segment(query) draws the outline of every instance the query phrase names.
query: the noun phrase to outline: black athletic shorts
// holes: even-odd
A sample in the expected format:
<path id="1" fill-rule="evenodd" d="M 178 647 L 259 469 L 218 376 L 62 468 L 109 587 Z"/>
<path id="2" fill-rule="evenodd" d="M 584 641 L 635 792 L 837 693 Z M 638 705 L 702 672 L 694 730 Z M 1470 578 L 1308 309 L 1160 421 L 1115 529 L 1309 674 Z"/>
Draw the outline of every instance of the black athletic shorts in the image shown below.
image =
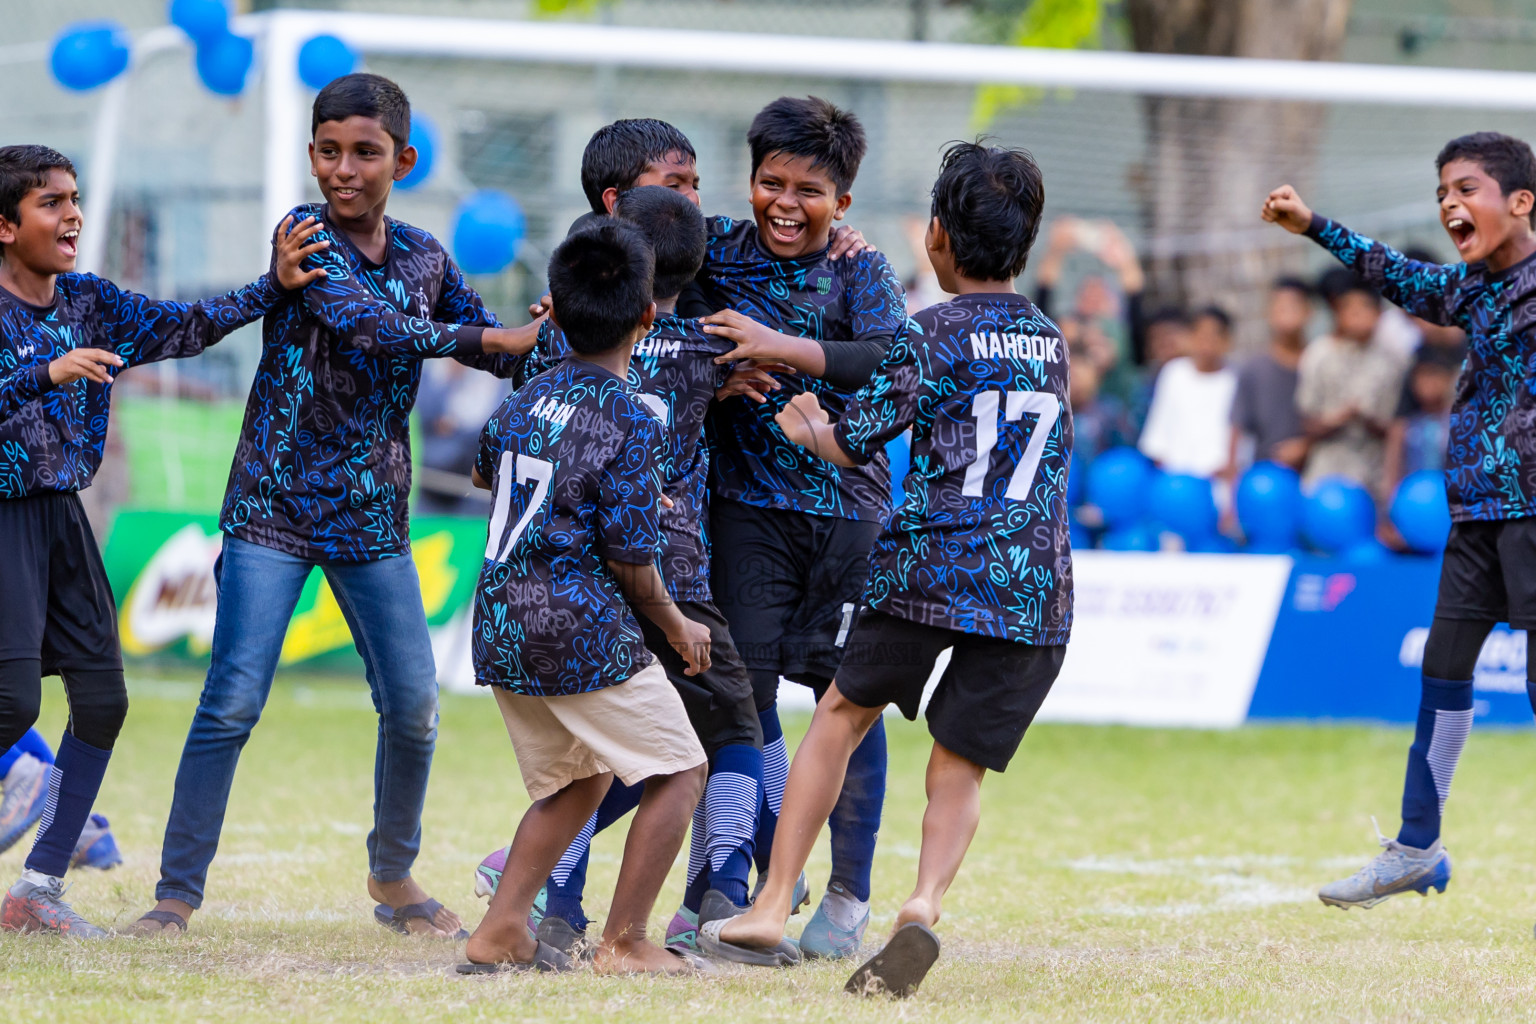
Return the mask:
<path id="1" fill-rule="evenodd" d="M 51 492 L 23 498 L 0 499 L 0 660 L 40 658 L 43 676 L 56 674 L 62 669 L 122 669 L 114 601 L 97 544 L 77 493 Z"/>
<path id="2" fill-rule="evenodd" d="M 869 574 L 869 553 L 881 530 L 881 524 L 747 505 L 730 499 L 711 502 L 712 590 L 753 678 L 759 709 L 773 705 L 780 675 L 822 690 L 837 672 Z"/>
<path id="3" fill-rule="evenodd" d="M 1066 646 L 1038 646 L 921 624 L 864 607 L 833 684 L 848 701 L 865 708 L 895 704 L 907 719 L 916 720 L 925 685 L 941 652 L 952 647 L 951 658 L 927 706 L 926 716 L 932 737 L 945 748 L 985 768 L 1004 772 L 1058 675 Z"/>
<path id="4" fill-rule="evenodd" d="M 1536 516 L 1505 520 L 1454 522 L 1444 552 L 1435 615 L 1446 619 L 1507 622 L 1512 629 L 1526 630 L 1536 628 Z"/>
<path id="5" fill-rule="evenodd" d="M 696 676 L 684 674 L 687 666 L 681 655 L 670 645 L 663 631 L 644 616 L 637 614 L 645 644 L 656 656 L 682 700 L 690 722 L 711 762 L 718 750 L 728 745 L 741 744 L 762 748 L 762 732 L 756 709 L 750 677 L 733 642 L 725 619 L 713 604 L 705 602 L 677 602 L 678 608 L 686 617 L 709 626 L 711 637 L 710 668 Z"/>

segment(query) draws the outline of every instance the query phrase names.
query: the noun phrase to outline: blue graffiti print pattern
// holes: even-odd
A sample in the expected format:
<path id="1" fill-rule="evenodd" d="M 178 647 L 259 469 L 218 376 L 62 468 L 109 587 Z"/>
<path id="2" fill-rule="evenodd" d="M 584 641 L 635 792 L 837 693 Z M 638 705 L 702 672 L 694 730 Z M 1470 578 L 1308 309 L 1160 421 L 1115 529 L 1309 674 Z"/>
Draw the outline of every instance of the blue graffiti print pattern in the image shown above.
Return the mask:
<path id="1" fill-rule="evenodd" d="M 657 466 L 663 492 L 674 504 L 661 510 L 659 568 L 673 601 L 711 602 L 707 527 L 709 452 L 703 441 L 705 420 L 716 391 L 722 386 L 730 368 L 714 364 L 714 358 L 734 348 L 732 343 L 704 332 L 697 320 L 668 315 L 658 317 L 647 337 L 636 344 L 627 380 L 639 400 L 666 426 L 666 443 Z M 571 352 L 560 329 L 546 320 L 527 365 L 534 373 L 553 365 Z"/>
<path id="2" fill-rule="evenodd" d="M 1072 439 L 1067 348 L 1056 326 L 1025 298 L 1014 294 L 965 295 L 914 314 L 908 336 L 892 348 L 873 380 L 860 391 L 834 431 L 838 443 L 855 459 L 867 458 L 911 426 L 911 463 L 903 501 L 874 546 L 865 598 L 867 605 L 910 621 L 1037 645 L 1066 644 L 1072 621 L 1072 570 L 1066 492 Z"/>
<path id="3" fill-rule="evenodd" d="M 652 564 L 659 544 L 659 483 L 655 470 L 665 442 L 663 427 L 623 380 L 590 363 L 572 357 L 541 374 L 505 400 L 483 429 L 476 468 L 494 491 L 487 550 L 476 590 L 472 650 L 477 682 L 540 697 L 587 692 L 621 683 L 651 662 L 637 623 L 606 562 Z"/>
<path id="4" fill-rule="evenodd" d="M 446 356 L 505 377 L 514 374 L 518 359 L 481 353 L 483 327 L 498 325 L 441 245 L 427 232 L 387 218 L 388 243 L 383 264 L 368 262 L 342 232 L 328 226 L 315 237 L 330 240 L 330 249 L 305 261 L 325 267 L 327 275 L 281 301 L 263 321 L 263 346 L 223 504 L 220 528 L 233 536 L 314 561 L 365 561 L 408 552 L 407 501 L 411 484 L 409 414 L 415 402 L 423 357 Z M 304 205 L 291 212 L 296 224 L 308 216 L 325 217 L 324 205 Z"/>
<path id="5" fill-rule="evenodd" d="M 123 289 L 94 275 L 69 273 L 57 276 L 53 304 L 37 308 L 0 289 L 0 498 L 15 498 L 51 491 L 77 491 L 89 486 L 102 459 L 112 387 L 83 379 L 55 388 L 49 377 L 46 363 L 76 348 L 109 349 L 124 359 L 124 369 L 165 359 L 195 356 L 236 329 L 259 318 L 281 299 L 283 292 L 268 275 L 239 290 L 195 303 L 157 301 Z"/>
<path id="6" fill-rule="evenodd" d="M 1391 248 L 1316 215 L 1307 234 L 1404 310 L 1436 324 L 1461 327 L 1469 337 L 1469 352 L 1459 380 L 1451 417 L 1446 465 L 1447 491 L 1453 521 L 1510 519 L 1536 514 L 1536 397 L 1531 390 L 1536 371 L 1536 257 L 1529 258 L 1500 274 L 1491 274 L 1483 263 L 1442 265 L 1411 260 Z"/>
<path id="7" fill-rule="evenodd" d="M 905 291 L 884 256 L 875 251 L 831 261 L 824 251 L 795 260 L 773 258 L 759 243 L 755 222 L 709 218 L 709 246 L 700 279 L 704 303 L 713 309 L 731 308 L 781 332 L 822 341 L 876 341 L 887 347 L 898 342 L 906 332 Z M 738 397 L 716 404 L 710 423 L 714 459 L 713 494 L 748 504 L 841 518 L 883 522 L 890 512 L 889 466 L 882 452 L 860 469 L 842 469 L 812 457 L 787 440 L 773 418 L 798 392 L 810 389 L 835 417 L 845 408 L 852 392 L 804 375 L 782 375 L 780 390 L 770 393 L 765 404 Z"/>

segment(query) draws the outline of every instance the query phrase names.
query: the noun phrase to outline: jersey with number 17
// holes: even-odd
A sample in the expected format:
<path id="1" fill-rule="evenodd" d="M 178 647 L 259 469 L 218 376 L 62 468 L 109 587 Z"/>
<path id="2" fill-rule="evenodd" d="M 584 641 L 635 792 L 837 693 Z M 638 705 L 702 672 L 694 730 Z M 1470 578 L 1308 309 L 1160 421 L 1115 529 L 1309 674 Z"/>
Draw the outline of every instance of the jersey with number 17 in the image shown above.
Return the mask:
<path id="1" fill-rule="evenodd" d="M 906 337 L 897 341 L 869 383 L 860 390 L 835 427 L 835 439 L 851 458 L 866 459 L 911 426 L 911 462 L 902 503 L 873 547 L 865 604 L 899 618 L 963 632 L 1045 646 L 1067 643 L 1072 619 L 1072 571 L 1066 493 L 1073 430 L 1068 398 L 1068 351 L 1057 327 L 1024 296 L 1002 293 L 964 295 L 913 314 Z"/>
<path id="2" fill-rule="evenodd" d="M 475 467 L 494 492 L 487 546 L 475 597 L 472 650 L 477 683 L 545 697 L 582 693 L 621 683 L 653 660 L 607 561 L 643 565 L 655 562 L 659 541 L 659 482 L 655 464 L 664 444 L 663 427 L 620 377 L 573 355 L 536 377 L 504 401 L 483 430 Z"/>

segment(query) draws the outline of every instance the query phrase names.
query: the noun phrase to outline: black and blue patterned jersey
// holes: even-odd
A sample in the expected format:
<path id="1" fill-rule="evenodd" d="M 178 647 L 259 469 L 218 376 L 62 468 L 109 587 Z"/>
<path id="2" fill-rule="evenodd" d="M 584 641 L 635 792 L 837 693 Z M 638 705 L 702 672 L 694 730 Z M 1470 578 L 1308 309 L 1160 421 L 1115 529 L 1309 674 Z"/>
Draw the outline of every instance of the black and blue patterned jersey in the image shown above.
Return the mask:
<path id="1" fill-rule="evenodd" d="M 1445 482 L 1453 521 L 1510 519 L 1536 514 L 1536 321 L 1536 256 L 1498 273 L 1490 273 L 1484 263 L 1442 265 L 1411 260 L 1393 249 L 1315 214 L 1307 234 L 1408 313 L 1438 324 L 1463 328 L 1469 339 L 1468 357 L 1459 379 L 1450 422 Z"/>
<path id="2" fill-rule="evenodd" d="M 705 420 L 715 393 L 729 374 L 729 367 L 716 365 L 713 359 L 735 347 L 731 342 L 704 332 L 698 321 L 667 314 L 657 318 L 650 333 L 635 345 L 627 381 L 637 397 L 666 427 L 666 440 L 657 468 L 663 492 L 674 504 L 661 510 L 660 572 L 674 601 L 711 602 L 707 529 L 709 451 L 703 440 Z M 535 373 L 564 359 L 571 352 L 560 329 L 546 320 L 527 364 Z"/>
<path id="3" fill-rule="evenodd" d="M 283 291 L 269 275 L 232 293 L 194 303 L 159 301 L 125 290 L 95 275 L 68 273 L 57 276 L 54 301 L 46 307 L 32 306 L 0 288 L 0 499 L 22 497 L 52 491 L 77 491 L 89 486 L 103 455 L 112 385 L 81 379 L 58 387 L 52 384 L 46 364 L 76 348 L 110 349 L 124 360 L 124 367 L 196 355 L 232 331 L 260 317 L 282 299 Z"/>
<path id="4" fill-rule="evenodd" d="M 970 294 L 915 313 L 907 336 L 895 345 L 869 384 L 859 391 L 835 427 L 835 439 L 851 458 L 867 459 L 910 425 L 910 468 L 904 482 L 905 499 L 874 545 L 864 601 L 871 607 L 907 620 L 969 633 L 1039 645 L 1064 645 L 1070 634 L 1073 601 L 1067 479 L 1073 437 L 1068 388 L 1068 353 L 1057 327 L 1026 298 L 1012 294 Z"/>
<path id="5" fill-rule="evenodd" d="M 331 248 L 305 261 L 325 267 L 329 274 L 279 302 L 263 322 L 263 348 L 248 401 L 221 514 L 223 532 L 315 562 L 375 560 L 408 552 L 407 502 L 411 484 L 409 417 L 419 386 L 422 357 L 447 356 L 506 377 L 513 373 L 515 357 L 482 355 L 482 328 L 498 325 L 442 246 L 426 231 L 386 218 L 388 241 L 384 262 L 376 265 L 363 257 L 342 232 L 327 226 L 311 240 L 329 239 Z M 325 219 L 324 205 L 303 205 L 291 212 L 296 224 L 309 215 Z"/>
<path id="6" fill-rule="evenodd" d="M 703 303 L 715 310 L 730 308 L 783 333 L 824 341 L 874 341 L 888 348 L 903 339 L 907 328 L 904 289 L 884 256 L 874 250 L 836 260 L 827 259 L 827 249 L 795 260 L 774 257 L 759 242 L 756 223 L 715 216 L 708 219 L 708 248 L 700 279 Z M 890 511 L 889 466 L 883 452 L 859 469 L 844 469 L 812 457 L 786 439 L 774 418 L 795 394 L 810 389 L 834 416 L 842 412 L 853 392 L 802 374 L 780 376 L 781 389 L 769 394 L 766 404 L 738 396 L 716 404 L 710 418 L 713 495 L 752 505 L 847 519 L 884 522 Z"/>
<path id="7" fill-rule="evenodd" d="M 659 546 L 659 483 L 655 468 L 665 441 L 662 426 L 623 379 L 574 356 L 538 376 L 505 400 L 484 428 L 475 467 L 492 488 L 493 502 L 484 562 L 476 589 L 472 649 L 477 683 L 535 696 L 568 696 L 621 683 L 651 662 L 637 622 L 606 562 L 653 563 Z"/>

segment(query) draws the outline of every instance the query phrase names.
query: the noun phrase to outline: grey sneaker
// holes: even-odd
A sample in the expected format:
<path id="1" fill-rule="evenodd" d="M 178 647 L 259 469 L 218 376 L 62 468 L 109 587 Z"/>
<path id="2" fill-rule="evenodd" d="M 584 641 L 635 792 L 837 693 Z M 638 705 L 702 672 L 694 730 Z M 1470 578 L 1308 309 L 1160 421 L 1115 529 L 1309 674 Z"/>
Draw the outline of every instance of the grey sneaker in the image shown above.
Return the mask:
<path id="1" fill-rule="evenodd" d="M 808 881 L 803 870 L 797 878 L 792 900 L 791 916 L 798 915 L 803 907 L 809 903 L 810 899 Z M 767 874 L 760 872 L 750 896 L 749 903 L 755 903 L 767 881 Z"/>
<path id="2" fill-rule="evenodd" d="M 864 935 L 870 921 L 870 909 L 867 901 L 858 901 L 838 882 L 832 882 L 800 937 L 800 947 L 805 958 L 835 960 L 851 957 L 860 951 Z"/>
<path id="3" fill-rule="evenodd" d="M 109 937 L 109 933 L 85 920 L 63 899 L 65 892 L 62 879 L 51 876 L 46 884 L 40 885 L 21 879 L 9 890 L 0 906 L 0 930 L 20 932 L 44 932 L 77 939 L 99 939 Z"/>
<path id="4" fill-rule="evenodd" d="M 23 754 L 13 764 L 3 779 L 3 797 L 0 801 L 0 852 L 4 852 L 26 834 L 40 818 L 45 806 L 51 770 L 49 765 L 29 754 Z"/>
<path id="5" fill-rule="evenodd" d="M 1451 878 L 1452 870 L 1450 858 L 1439 840 L 1426 850 L 1418 850 L 1382 836 L 1379 841 L 1384 850 L 1352 876 L 1329 884 L 1319 889 L 1318 898 L 1325 904 L 1346 909 L 1353 907 L 1368 909 L 1397 894 L 1411 892 L 1426 896 L 1431 887 L 1443 894 Z"/>

